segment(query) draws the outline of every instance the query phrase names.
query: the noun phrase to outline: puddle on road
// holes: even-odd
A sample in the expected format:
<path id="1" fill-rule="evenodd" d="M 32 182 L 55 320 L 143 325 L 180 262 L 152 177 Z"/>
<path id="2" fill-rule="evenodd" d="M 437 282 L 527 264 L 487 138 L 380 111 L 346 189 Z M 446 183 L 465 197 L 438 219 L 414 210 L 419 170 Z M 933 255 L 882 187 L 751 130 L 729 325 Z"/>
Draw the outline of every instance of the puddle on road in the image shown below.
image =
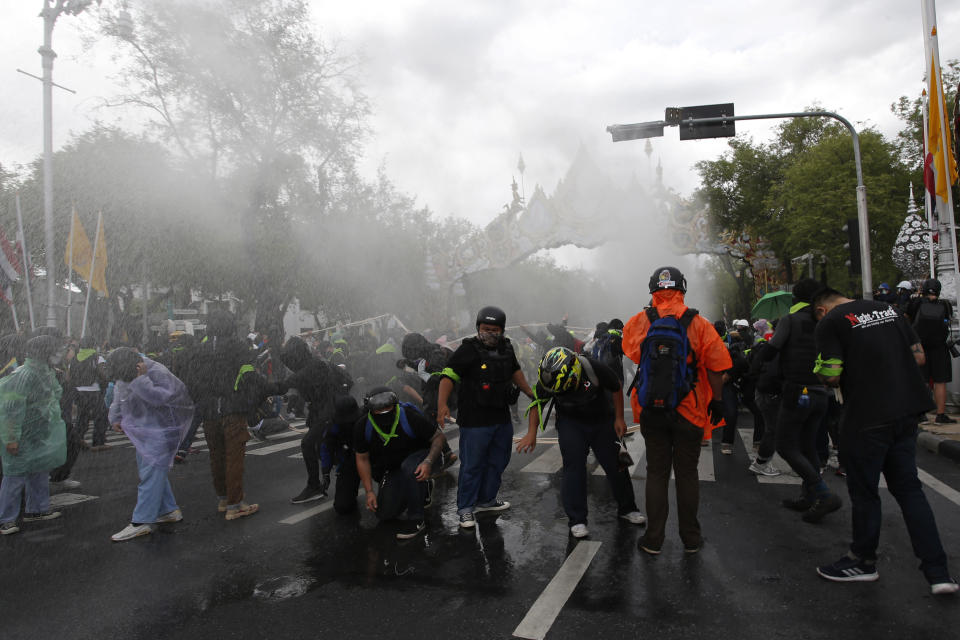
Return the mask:
<path id="1" fill-rule="evenodd" d="M 312 578 L 300 576 L 280 576 L 265 581 L 255 586 L 253 592 L 253 597 L 265 601 L 274 602 L 286 600 L 304 595 L 316 581 Z"/>

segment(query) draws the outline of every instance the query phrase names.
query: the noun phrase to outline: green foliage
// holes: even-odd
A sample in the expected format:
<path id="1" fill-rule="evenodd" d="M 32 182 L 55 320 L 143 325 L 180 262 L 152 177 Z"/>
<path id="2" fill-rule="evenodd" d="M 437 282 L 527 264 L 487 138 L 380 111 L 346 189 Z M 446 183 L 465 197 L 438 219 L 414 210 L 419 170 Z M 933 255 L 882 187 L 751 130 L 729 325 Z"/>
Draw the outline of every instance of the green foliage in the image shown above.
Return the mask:
<path id="1" fill-rule="evenodd" d="M 845 263 L 850 254 L 843 246 L 847 239 L 841 229 L 847 219 L 857 217 L 856 198 L 857 183 L 851 134 L 841 124 L 821 118 L 795 118 L 782 123 L 777 130 L 777 137 L 768 145 L 755 144 L 750 140 L 730 140 L 729 150 L 717 160 L 700 162 L 697 166 L 702 182 L 698 193 L 708 204 L 713 223 L 718 230 L 741 232 L 767 240 L 782 264 L 789 265 L 792 258 L 811 252 L 826 255 L 828 279 L 832 285 L 850 291 L 859 291 L 858 281 L 849 277 Z M 861 154 L 871 232 L 872 263 L 875 280 L 897 280 L 898 274 L 889 252 L 905 216 L 909 189 L 910 171 L 902 162 L 898 147 L 872 128 L 859 132 Z M 727 264 L 723 269 L 731 276 L 736 269 Z"/>
<path id="2" fill-rule="evenodd" d="M 891 104 L 891 110 L 905 125 L 897 135 L 895 142 L 900 159 L 905 164 L 910 167 L 913 173 L 911 178 L 915 183 L 922 184 L 923 150 L 922 94 L 914 97 L 902 96 L 895 102 Z M 942 68 L 943 88 L 947 104 L 948 115 L 953 113 L 958 83 L 960 83 L 960 60 L 949 60 Z"/>

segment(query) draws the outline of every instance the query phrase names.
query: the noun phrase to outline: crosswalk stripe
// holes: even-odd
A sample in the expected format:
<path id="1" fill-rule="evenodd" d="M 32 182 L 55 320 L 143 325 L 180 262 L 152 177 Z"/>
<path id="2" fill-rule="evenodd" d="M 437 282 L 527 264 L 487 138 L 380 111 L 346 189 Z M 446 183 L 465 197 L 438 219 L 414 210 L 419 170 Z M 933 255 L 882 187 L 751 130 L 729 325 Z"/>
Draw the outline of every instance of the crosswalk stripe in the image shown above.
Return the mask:
<path id="1" fill-rule="evenodd" d="M 768 476 L 756 475 L 758 483 L 763 484 L 798 485 L 802 485 L 802 479 L 794 472 L 786 461 L 775 452 L 771 462 L 775 468 L 781 471 L 781 475 L 777 476 Z M 744 448 L 746 448 L 748 442 L 752 442 L 753 429 L 738 429 Z M 748 456 L 751 452 L 752 451 L 748 451 Z"/>
<path id="2" fill-rule="evenodd" d="M 630 437 L 625 438 L 624 442 L 630 455 L 635 464 L 629 470 L 631 474 L 636 477 L 638 472 L 645 473 L 645 464 L 640 463 L 644 462 L 645 448 L 645 443 L 641 435 L 638 433 Z M 593 475 L 600 476 L 605 475 L 603 468 L 598 462 L 592 473 Z"/>
<path id="3" fill-rule="evenodd" d="M 581 540 L 567 557 L 560 569 L 537 599 L 513 633 L 512 636 L 531 640 L 543 640 L 565 604 L 586 572 L 602 542 Z"/>
<path id="4" fill-rule="evenodd" d="M 702 447 L 698 462 L 698 473 L 700 481 L 716 482 L 713 441 L 711 438 L 707 447 Z"/>
<path id="5" fill-rule="evenodd" d="M 70 493 L 59 493 L 50 496 L 50 504 L 51 508 L 61 508 L 93 500 L 98 499 L 98 496 Z"/>
<path id="6" fill-rule="evenodd" d="M 300 446 L 300 440 L 291 441 L 283 442 L 272 445 L 247 450 L 247 455 L 255 455 L 259 456 L 268 455 L 276 452 L 294 448 Z"/>
<path id="7" fill-rule="evenodd" d="M 327 498 L 321 505 L 306 509 L 292 516 L 286 518 L 279 521 L 282 524 L 292 525 L 303 521 L 331 509 L 334 503 L 332 498 Z"/>
<path id="8" fill-rule="evenodd" d="M 554 473 L 562 467 L 562 456 L 559 445 L 551 445 L 541 454 L 521 469 L 522 472 L 539 473 Z"/>
<path id="9" fill-rule="evenodd" d="M 921 482 L 955 504 L 960 506 L 960 493 L 923 470 L 918 468 L 918 475 Z"/>

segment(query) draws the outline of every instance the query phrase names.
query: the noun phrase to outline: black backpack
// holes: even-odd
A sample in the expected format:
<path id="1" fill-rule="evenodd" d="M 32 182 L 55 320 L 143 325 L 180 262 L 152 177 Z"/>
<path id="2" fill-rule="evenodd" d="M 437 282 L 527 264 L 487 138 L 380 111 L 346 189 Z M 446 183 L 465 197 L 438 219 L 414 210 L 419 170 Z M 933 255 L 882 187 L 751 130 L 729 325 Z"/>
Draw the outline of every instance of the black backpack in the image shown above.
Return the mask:
<path id="1" fill-rule="evenodd" d="M 922 300 L 916 309 L 913 326 L 922 343 L 927 344 L 937 344 L 946 342 L 949 331 L 947 306 L 942 300 Z"/>

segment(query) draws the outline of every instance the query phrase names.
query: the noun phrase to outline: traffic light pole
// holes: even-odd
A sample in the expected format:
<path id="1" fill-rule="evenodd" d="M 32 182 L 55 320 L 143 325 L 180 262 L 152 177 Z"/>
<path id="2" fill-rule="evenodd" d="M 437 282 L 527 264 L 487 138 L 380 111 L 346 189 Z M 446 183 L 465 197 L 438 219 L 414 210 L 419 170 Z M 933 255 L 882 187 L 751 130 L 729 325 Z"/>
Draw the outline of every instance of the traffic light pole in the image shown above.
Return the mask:
<path id="1" fill-rule="evenodd" d="M 782 119 L 814 117 L 825 117 L 834 119 L 842 123 L 852 134 L 857 180 L 857 214 L 859 225 L 859 235 L 862 284 L 862 294 L 864 299 L 872 299 L 872 270 L 870 256 L 869 224 L 866 200 L 866 189 L 863 183 L 862 165 L 858 133 L 850 122 L 838 114 L 827 111 L 807 111 L 790 113 L 726 116 L 679 119 L 671 121 L 664 120 L 630 125 L 613 125 L 606 128 L 613 136 L 614 141 L 633 139 L 643 137 L 655 137 L 662 136 L 664 126 L 688 126 L 726 123 L 741 120 Z"/>

